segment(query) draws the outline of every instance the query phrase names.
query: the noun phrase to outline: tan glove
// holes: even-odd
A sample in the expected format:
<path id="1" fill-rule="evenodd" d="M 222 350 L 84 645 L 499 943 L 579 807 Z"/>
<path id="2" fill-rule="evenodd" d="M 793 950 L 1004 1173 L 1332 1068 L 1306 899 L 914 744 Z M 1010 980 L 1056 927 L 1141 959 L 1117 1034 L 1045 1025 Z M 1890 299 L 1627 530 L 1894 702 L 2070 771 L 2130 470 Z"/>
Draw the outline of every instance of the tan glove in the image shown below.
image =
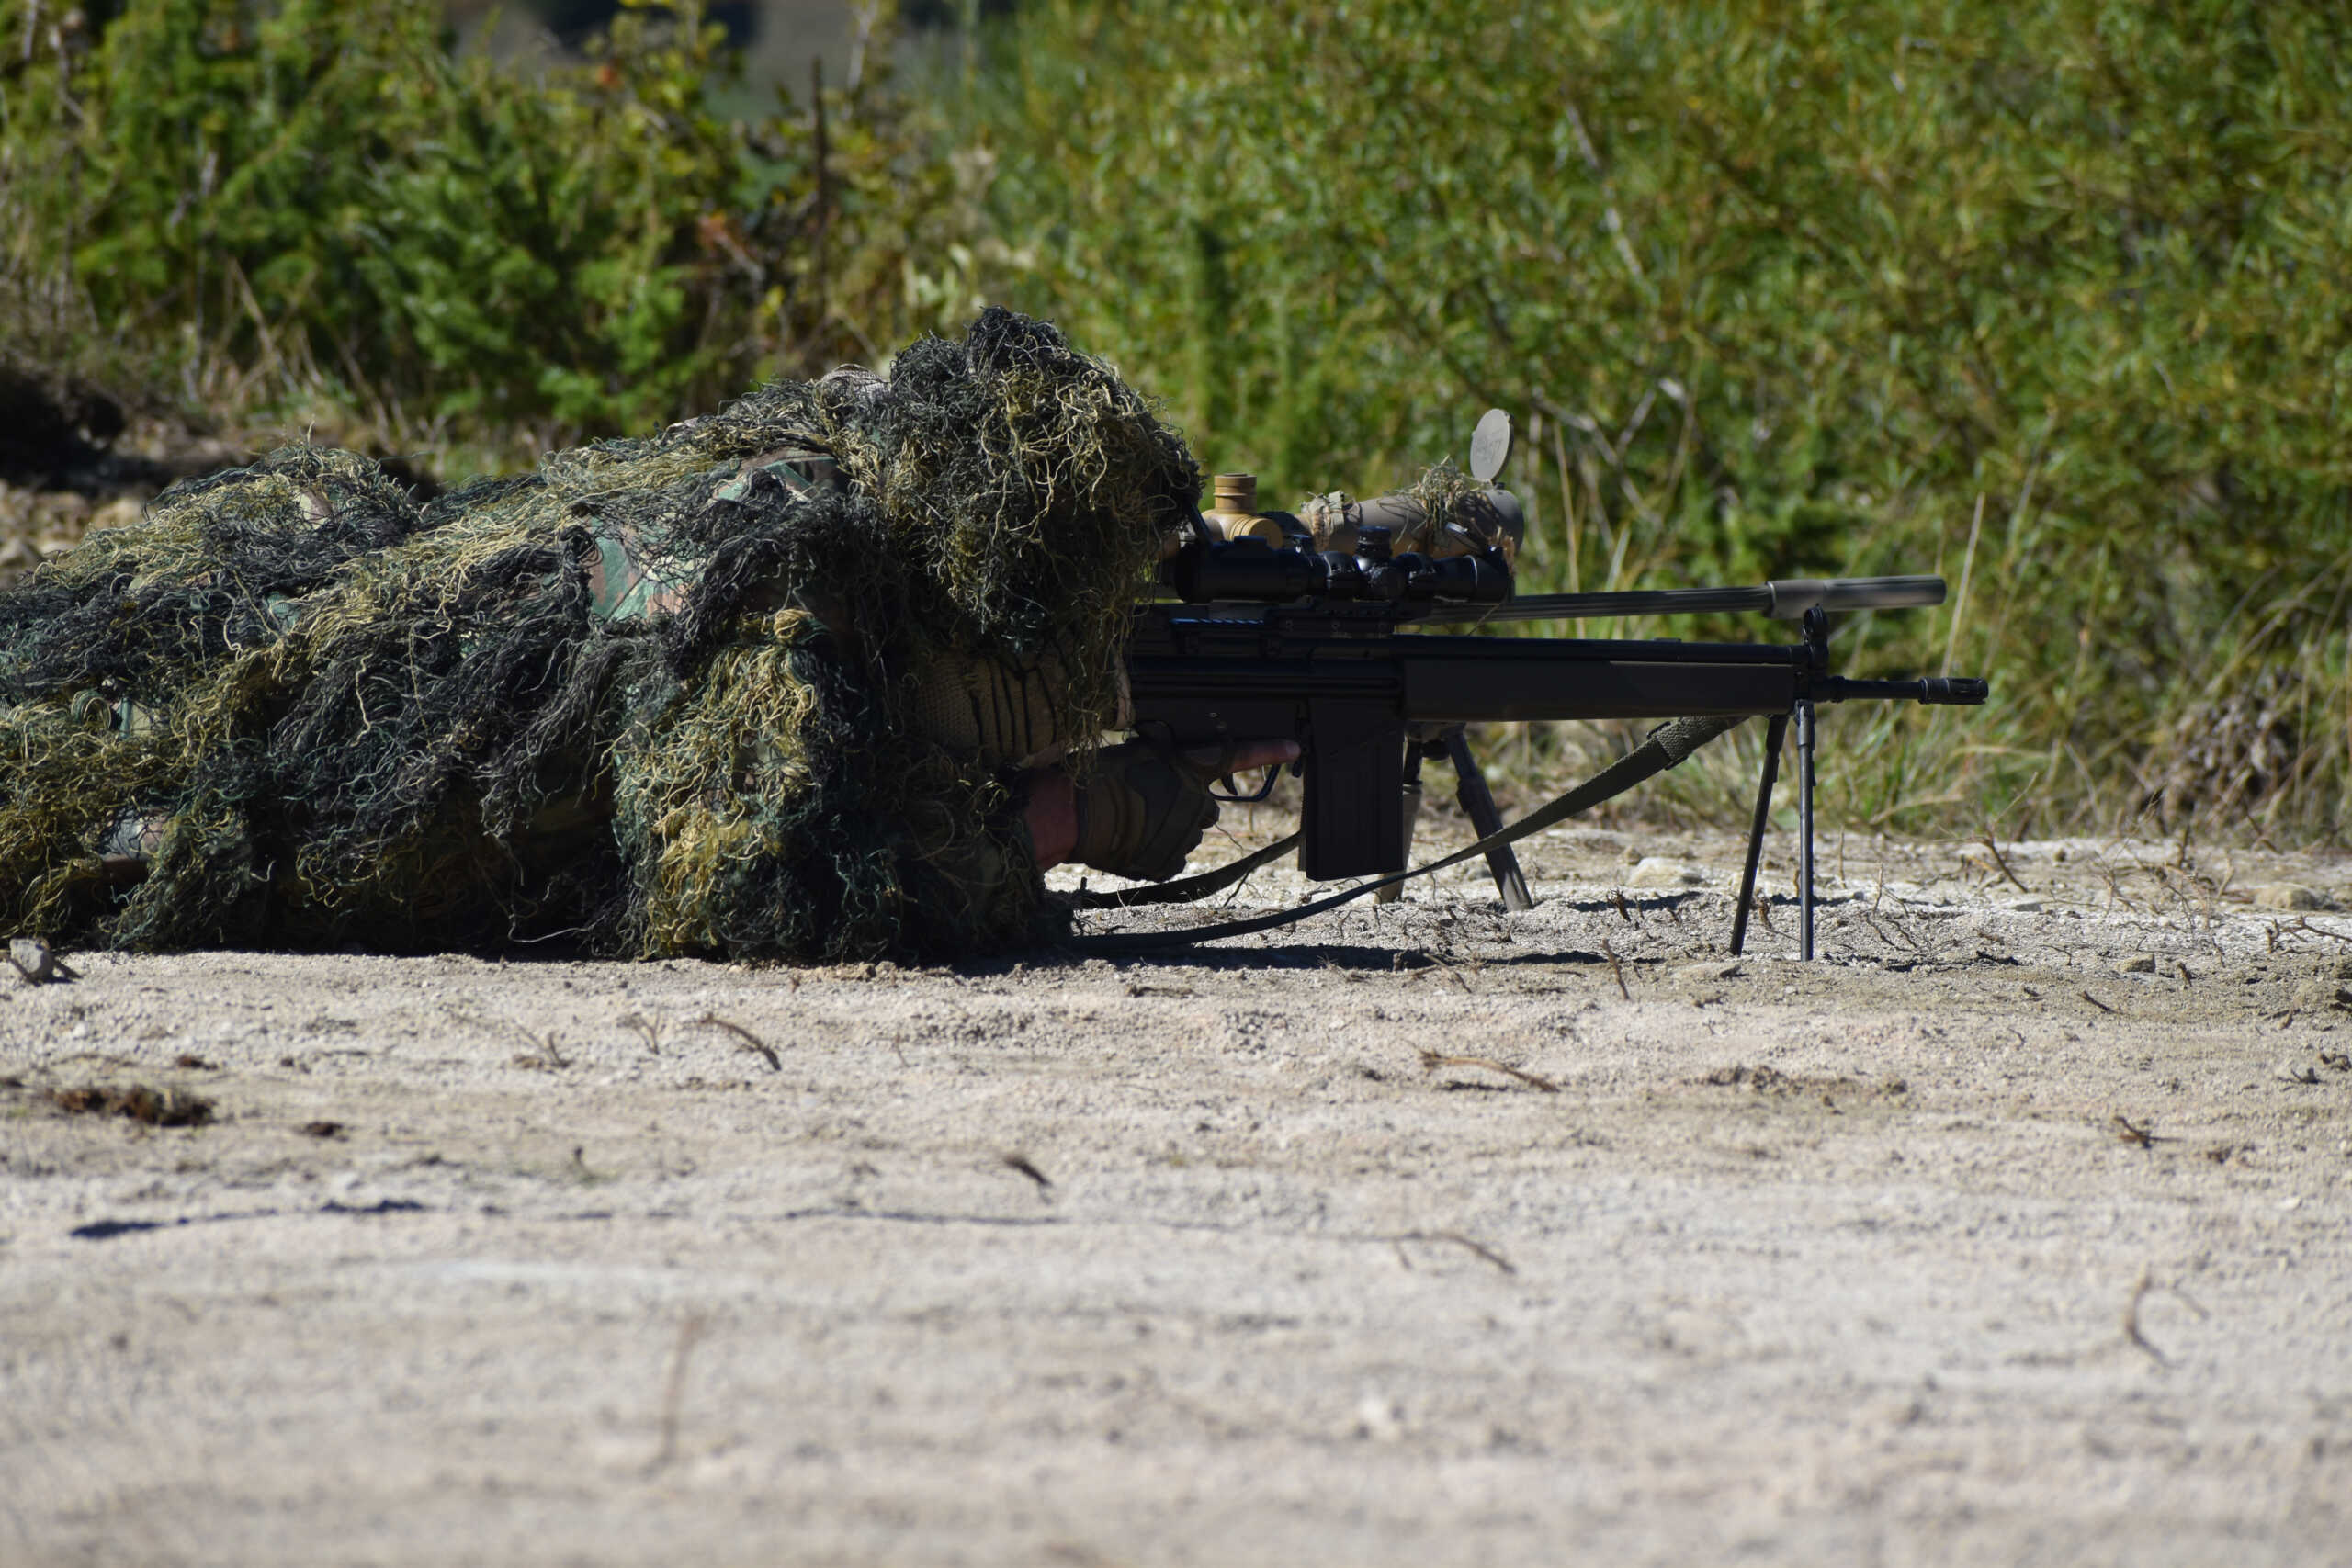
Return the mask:
<path id="1" fill-rule="evenodd" d="M 1218 819 L 1218 806 L 1206 791 L 1212 771 L 1183 760 L 1170 760 L 1143 741 L 1130 741 L 1097 753 L 1093 773 L 1077 792 L 1078 843 L 1070 858 L 1113 874 L 1138 880 L 1161 881 L 1178 874 L 1207 829 Z"/>

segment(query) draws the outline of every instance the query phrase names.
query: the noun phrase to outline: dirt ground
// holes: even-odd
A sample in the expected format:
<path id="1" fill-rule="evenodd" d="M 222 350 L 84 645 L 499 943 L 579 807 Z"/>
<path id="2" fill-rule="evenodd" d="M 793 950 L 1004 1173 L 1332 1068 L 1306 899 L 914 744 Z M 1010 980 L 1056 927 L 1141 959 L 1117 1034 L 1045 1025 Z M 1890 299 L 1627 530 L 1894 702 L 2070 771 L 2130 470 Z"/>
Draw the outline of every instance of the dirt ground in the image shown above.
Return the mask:
<path id="1" fill-rule="evenodd" d="M 1471 876 L 1262 937 L 1141 961 L 1063 953 L 953 970 L 818 971 L 435 958 L 74 955 L 77 981 L 0 989 L 0 1562 L 47 1563 L 2352 1563 L 2352 863 L 2145 842 L 1939 847 L 1830 840 L 1821 963 L 1792 963 L 1786 862 L 1767 873 L 1780 900 L 1736 964 L 1722 956 L 1737 845 L 1725 837 L 1570 829 L 1532 848 L 1539 908 L 1511 916 Z M 1254 878 L 1234 908 L 1296 902 L 1288 871 Z"/>

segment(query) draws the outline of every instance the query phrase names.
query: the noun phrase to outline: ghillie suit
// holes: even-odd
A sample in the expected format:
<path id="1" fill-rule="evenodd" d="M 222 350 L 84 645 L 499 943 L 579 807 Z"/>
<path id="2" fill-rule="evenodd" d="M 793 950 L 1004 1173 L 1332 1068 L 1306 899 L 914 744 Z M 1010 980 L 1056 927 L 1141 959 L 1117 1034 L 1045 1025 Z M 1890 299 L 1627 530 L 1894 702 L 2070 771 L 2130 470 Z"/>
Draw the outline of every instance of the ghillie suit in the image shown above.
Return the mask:
<path id="1" fill-rule="evenodd" d="M 595 953 L 824 959 L 960 954 L 1029 941 L 1053 924 L 1021 818 L 1021 768 L 1086 749 L 1119 719 L 1119 653 L 1135 592 L 1168 532 L 1192 518 L 1199 474 L 1181 443 L 1104 365 L 1074 353 L 1052 327 L 990 309 L 960 343 L 927 338 L 899 356 L 888 381 L 857 371 L 774 387 L 656 436 L 554 454 L 530 477 L 472 482 L 420 509 L 363 457 L 305 447 L 166 492 L 139 525 L 96 536 L 0 600 L 0 903 L 8 930 L 146 950 L 225 944 L 441 948 L 562 937 Z"/>

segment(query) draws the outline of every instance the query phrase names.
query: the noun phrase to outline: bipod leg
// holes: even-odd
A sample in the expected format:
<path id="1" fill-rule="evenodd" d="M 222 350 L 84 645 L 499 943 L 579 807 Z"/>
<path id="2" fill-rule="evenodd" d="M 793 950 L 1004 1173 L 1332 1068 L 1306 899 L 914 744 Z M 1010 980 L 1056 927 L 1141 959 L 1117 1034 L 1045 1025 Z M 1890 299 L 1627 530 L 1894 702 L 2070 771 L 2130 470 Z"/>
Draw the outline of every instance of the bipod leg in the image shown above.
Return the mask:
<path id="1" fill-rule="evenodd" d="M 1816 713 L 1810 698 L 1799 700 L 1794 710 L 1798 734 L 1801 856 L 1800 874 L 1800 905 L 1801 958 L 1810 962 L 1815 956 L 1815 806 Z"/>
<path id="2" fill-rule="evenodd" d="M 1408 739 L 1406 749 L 1404 768 L 1401 846 L 1396 868 L 1401 870 L 1409 864 L 1417 820 L 1423 798 L 1421 769 L 1427 752 L 1425 742 Z M 1393 903 L 1402 897 L 1405 885 L 1400 882 L 1379 887 L 1374 894 L 1374 904 Z"/>
<path id="3" fill-rule="evenodd" d="M 1741 955 L 1754 894 L 1763 840 L 1769 826 L 1770 803 L 1777 778 L 1780 755 L 1789 722 L 1788 714 L 1775 714 L 1770 721 L 1765 742 L 1760 778 L 1729 947 L 1732 955 Z"/>
<path id="4" fill-rule="evenodd" d="M 1457 776 L 1457 798 L 1481 839 L 1492 835 L 1504 826 L 1480 767 L 1469 750 L 1464 728 L 1457 725 L 1446 730 L 1443 742 Z M 1517 912 L 1532 909 L 1533 902 L 1515 853 L 1508 844 L 1489 852 L 1486 857 L 1505 908 Z"/>

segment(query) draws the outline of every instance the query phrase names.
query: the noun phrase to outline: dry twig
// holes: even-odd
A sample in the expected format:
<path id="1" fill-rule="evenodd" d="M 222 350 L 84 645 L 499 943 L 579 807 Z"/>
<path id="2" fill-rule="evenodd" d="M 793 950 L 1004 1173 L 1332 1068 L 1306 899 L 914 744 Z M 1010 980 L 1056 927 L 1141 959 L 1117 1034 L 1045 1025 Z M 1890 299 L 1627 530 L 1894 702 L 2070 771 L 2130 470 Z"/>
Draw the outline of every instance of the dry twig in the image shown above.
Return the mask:
<path id="1" fill-rule="evenodd" d="M 1988 851 L 2000 875 L 2021 892 L 2030 894 L 2031 890 L 2014 874 L 2001 852 L 1989 826 L 1978 835 L 1978 841 Z"/>
<path id="2" fill-rule="evenodd" d="M 1003 1165 L 1027 1178 L 1036 1184 L 1042 1193 L 1050 1192 L 1054 1186 L 1053 1181 L 1026 1155 L 1017 1152 L 1007 1152 L 1000 1156 Z"/>
<path id="3" fill-rule="evenodd" d="M 2170 1366 L 2170 1359 L 2146 1337 L 2140 1324 L 2140 1309 L 2144 1299 L 2154 1289 L 2150 1271 L 2143 1267 L 2128 1302 L 2121 1319 L 2121 1333 L 2126 1341 L 2149 1356 L 2159 1365 Z"/>
<path id="4" fill-rule="evenodd" d="M 1622 959 L 1614 951 L 1612 944 L 1603 942 L 1603 952 L 1611 965 L 1613 976 L 1620 990 L 1623 998 L 1630 1002 L 1630 990 L 1625 980 Z"/>
<path id="5" fill-rule="evenodd" d="M 1402 1244 L 1406 1242 L 1445 1242 L 1463 1247 L 1505 1274 L 1515 1276 L 1518 1271 L 1514 1264 L 1498 1251 L 1458 1231 L 1446 1230 L 1430 1232 L 1408 1232 L 1392 1238 L 1398 1247 L 1400 1258 L 1404 1258 Z"/>
<path id="6" fill-rule="evenodd" d="M 1560 1093 L 1559 1085 L 1555 1081 L 1491 1058 L 1481 1056 L 1447 1055 L 1423 1049 L 1419 1054 L 1425 1072 L 1446 1066 L 1476 1067 L 1494 1071 L 1514 1078 L 1545 1093 Z"/>
<path id="7" fill-rule="evenodd" d="M 735 1036 L 740 1043 L 739 1049 L 760 1055 L 773 1070 L 781 1071 L 781 1062 L 777 1052 L 744 1026 L 707 1012 L 695 1021 L 697 1024 L 716 1027 Z"/>
<path id="8" fill-rule="evenodd" d="M 675 1459 L 685 1376 L 689 1358 L 707 1328 L 707 1319 L 695 1314 L 681 1322 L 678 1337 L 673 1348 L 665 1382 L 661 1418 L 661 1442 L 658 1450 L 645 1471 L 649 1476 L 661 1471 Z"/>

